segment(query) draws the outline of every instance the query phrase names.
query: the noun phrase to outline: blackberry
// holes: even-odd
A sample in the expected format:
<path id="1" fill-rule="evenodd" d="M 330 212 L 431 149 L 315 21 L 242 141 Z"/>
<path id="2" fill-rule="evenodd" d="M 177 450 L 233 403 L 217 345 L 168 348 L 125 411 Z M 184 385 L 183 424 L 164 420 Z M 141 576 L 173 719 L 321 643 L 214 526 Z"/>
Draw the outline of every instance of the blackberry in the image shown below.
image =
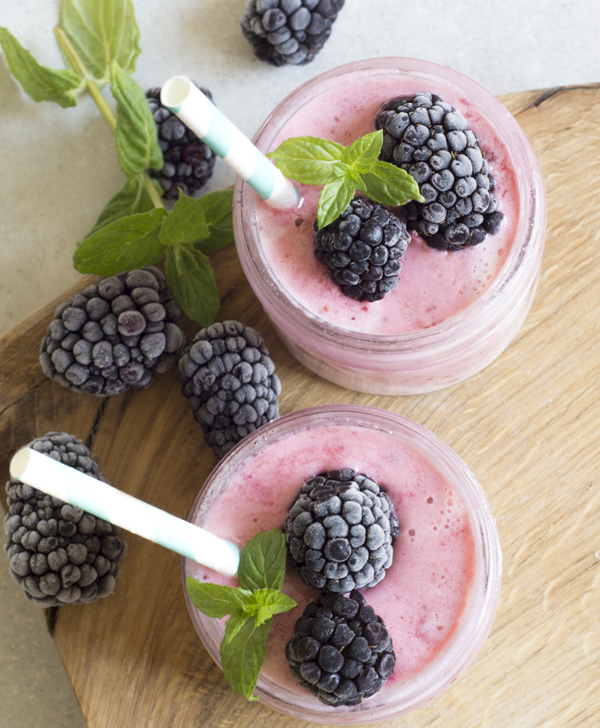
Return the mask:
<path id="1" fill-rule="evenodd" d="M 384 207 L 357 194 L 339 218 L 319 231 L 315 220 L 314 226 L 315 232 L 313 239 L 315 257 L 328 267 L 331 279 L 337 284 L 345 295 L 360 301 L 374 302 L 380 300 L 397 286 L 401 263 L 400 259 L 405 253 L 410 240 L 405 223 Z"/>
<path id="2" fill-rule="evenodd" d="M 42 607 L 84 603 L 107 596 L 113 591 L 118 571 L 117 564 L 125 554 L 126 544 L 120 537 L 120 528 L 18 481 L 11 479 L 6 485 L 9 512 L 5 518 L 5 529 L 7 536 L 5 551 L 10 561 L 10 573 L 22 587 L 27 598 Z M 87 447 L 75 437 L 67 433 L 49 432 L 43 437 L 35 439 L 27 446 L 103 482 L 108 482 L 99 474 L 97 463 L 93 460 Z"/>
<path id="3" fill-rule="evenodd" d="M 330 36 L 333 23 L 344 4 L 344 0 L 247 0 L 244 15 L 241 22 L 242 33 L 252 45 L 255 54 L 259 59 L 277 66 L 286 65 L 303 65 L 311 62 Z"/>
<path id="4" fill-rule="evenodd" d="M 335 470 L 307 479 L 291 506 L 284 526 L 290 559 L 303 582 L 322 590 L 344 594 L 356 588 L 373 587 L 382 580 L 393 559 L 392 540 L 398 535 L 399 525 L 392 503 L 385 492 L 375 481 L 350 469 Z"/>
<path id="5" fill-rule="evenodd" d="M 184 334 L 176 323 L 182 311 L 166 285 L 164 274 L 152 265 L 104 278 L 58 306 L 41 345 L 40 360 L 43 371 L 50 379 L 77 392 L 85 392 L 100 396 L 117 394 L 130 389 L 143 389 L 149 385 L 155 372 L 162 373 L 173 364 L 177 353 L 185 343 Z"/>
<path id="6" fill-rule="evenodd" d="M 160 183 L 167 199 L 177 199 L 180 188 L 186 195 L 192 195 L 207 183 L 212 174 L 217 154 L 206 144 L 160 101 L 161 88 L 152 88 L 145 93 L 157 127 L 159 145 L 163 153 L 164 165 L 160 171 L 149 170 L 150 175 Z M 210 91 L 195 84 L 208 98 L 212 100 Z"/>
<path id="7" fill-rule="evenodd" d="M 203 430 L 206 443 L 211 447 L 216 457 L 221 458 L 242 439 L 262 425 L 280 416 L 277 398 L 281 391 L 281 385 L 261 335 L 255 330 L 236 321 L 229 320 L 222 323 L 216 323 L 198 332 L 192 341 L 188 342 L 181 355 L 178 366 L 178 380 L 183 383 L 182 394 L 189 399 L 196 420 Z"/>
<path id="8" fill-rule="evenodd" d="M 308 604 L 294 628 L 295 636 L 286 644 L 286 656 L 293 676 L 301 685 L 325 704 L 335 707 L 356 705 L 378 692 L 393 672 L 396 660 L 391 638 L 382 619 L 366 603 L 360 592 L 353 590 L 348 598 L 337 594 L 321 593 L 315 601 Z"/>
<path id="9" fill-rule="evenodd" d="M 456 250 L 481 243 L 488 233 L 495 234 L 499 230 L 503 216 L 497 211 L 498 203 L 494 195 L 494 180 L 489 171 L 489 166 L 474 134 L 468 127 L 465 118 L 453 107 L 434 94 L 420 92 L 409 98 L 394 99 L 385 103 L 376 120 L 377 127 L 383 130 L 382 159 L 398 166 L 411 174 L 419 184 L 424 203 L 410 202 L 402 208 L 411 229 L 416 230 L 430 247 L 441 249 Z"/>

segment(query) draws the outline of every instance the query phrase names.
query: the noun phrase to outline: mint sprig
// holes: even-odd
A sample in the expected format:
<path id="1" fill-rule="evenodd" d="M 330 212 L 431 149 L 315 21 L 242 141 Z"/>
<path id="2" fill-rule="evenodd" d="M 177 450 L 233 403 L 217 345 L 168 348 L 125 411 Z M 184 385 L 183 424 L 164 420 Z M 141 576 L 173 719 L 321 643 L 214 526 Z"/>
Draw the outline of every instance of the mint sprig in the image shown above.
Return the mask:
<path id="1" fill-rule="evenodd" d="M 278 529 L 261 532 L 248 542 L 241 555 L 238 570 L 239 588 L 199 582 L 191 577 L 186 579 L 186 590 L 193 604 L 208 617 L 223 618 L 229 615 L 220 649 L 220 653 L 224 676 L 235 692 L 245 695 L 251 702 L 258 698 L 253 694 L 266 651 L 266 641 L 275 615 L 283 613 L 295 607 L 296 603 L 281 591 L 285 571 L 286 551 L 285 535 Z"/>
<path id="2" fill-rule="evenodd" d="M 213 323 L 220 307 L 219 295 L 208 256 L 233 241 L 232 210 L 233 194 L 231 190 L 213 192 L 195 200 L 183 194 L 169 213 L 162 200 L 162 187 L 148 175 L 148 170 L 161 170 L 164 161 L 157 137 L 156 126 L 143 90 L 131 76 L 139 53 L 139 33 L 132 0 L 62 0 L 59 24 L 54 30 L 62 54 L 70 68 L 59 70 L 42 67 L 6 28 L 0 28 L 0 44 L 10 69 L 25 91 L 36 101 L 52 101 L 64 107 L 75 106 L 79 95 L 84 90 L 89 93 L 115 137 L 118 160 L 127 180 L 121 189 L 107 203 L 90 232 L 79 244 L 72 259 L 79 272 L 107 275 L 165 261 L 167 283 L 185 313 L 204 327 Z M 100 89 L 108 82 L 116 104 L 116 116 Z"/>
<path id="3" fill-rule="evenodd" d="M 331 223 L 346 209 L 357 189 L 377 203 L 388 206 L 402 205 L 411 200 L 424 202 L 417 183 L 409 173 L 391 164 L 378 159 L 383 141 L 383 132 L 379 130 L 359 138 L 347 147 L 332 141 L 309 136 L 292 138 L 285 141 L 275 150 L 267 155 L 286 176 L 306 185 L 324 185 L 319 200 L 317 221 L 319 230 Z"/>

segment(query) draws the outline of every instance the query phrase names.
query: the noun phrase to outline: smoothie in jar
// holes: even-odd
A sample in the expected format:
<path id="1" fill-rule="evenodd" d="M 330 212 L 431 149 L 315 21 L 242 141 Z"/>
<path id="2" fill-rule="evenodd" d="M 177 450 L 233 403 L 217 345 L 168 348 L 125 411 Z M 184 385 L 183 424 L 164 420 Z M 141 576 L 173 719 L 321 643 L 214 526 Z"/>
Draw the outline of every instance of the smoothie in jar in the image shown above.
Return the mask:
<path id="1" fill-rule="evenodd" d="M 408 420 L 373 408 L 340 405 L 303 410 L 266 425 L 255 438 L 249 438 L 218 466 L 195 503 L 190 520 L 214 533 L 242 545 L 260 531 L 283 526 L 290 505 L 305 479 L 331 469 L 349 467 L 376 480 L 388 493 L 400 523 L 400 532 L 394 543 L 394 560 L 380 584 L 362 591 L 362 595 L 386 624 L 396 649 L 396 669 L 379 692 L 356 707 L 326 707 L 294 681 L 286 661 L 285 644 L 293 637 L 294 625 L 308 602 L 316 598 L 319 591 L 302 583 L 289 564 L 283 589 L 299 606 L 275 619 L 268 641 L 266 658 L 257 685 L 257 693 L 264 704 L 302 719 L 328 723 L 363 723 L 383 719 L 412 710 L 442 691 L 464 670 L 487 636 L 494 614 L 499 591 L 500 553 L 494 522 L 479 485 L 459 458 L 432 434 Z M 212 657 L 217 661 L 224 626 L 190 607 L 193 622 Z M 204 581 L 233 585 L 238 583 L 186 560 L 183 574 Z"/>
<path id="2" fill-rule="evenodd" d="M 428 247 L 416 233 L 403 258 L 398 286 L 376 303 L 359 302 L 343 295 L 313 254 L 313 227 L 320 188 L 300 186 L 305 201 L 300 210 L 273 211 L 245 184 L 237 183 L 235 223 L 236 243 L 245 274 L 285 344 L 302 363 L 327 379 L 356 390 L 382 394 L 407 394 L 434 390 L 467 378 L 491 362 L 510 342 L 524 319 L 533 298 L 539 270 L 545 227 L 545 198 L 542 180 L 533 153 L 519 126 L 498 101 L 473 82 L 450 70 L 423 62 L 404 59 L 374 59 L 334 69 L 304 85 L 280 104 L 256 135 L 255 142 L 262 151 L 271 151 L 287 138 L 307 135 L 331 139 L 345 145 L 374 130 L 376 116 L 385 102 L 424 91 L 440 97 L 464 115 L 489 165 L 503 222 L 498 234 L 489 235 L 478 245 L 458 251 L 441 251 Z"/>

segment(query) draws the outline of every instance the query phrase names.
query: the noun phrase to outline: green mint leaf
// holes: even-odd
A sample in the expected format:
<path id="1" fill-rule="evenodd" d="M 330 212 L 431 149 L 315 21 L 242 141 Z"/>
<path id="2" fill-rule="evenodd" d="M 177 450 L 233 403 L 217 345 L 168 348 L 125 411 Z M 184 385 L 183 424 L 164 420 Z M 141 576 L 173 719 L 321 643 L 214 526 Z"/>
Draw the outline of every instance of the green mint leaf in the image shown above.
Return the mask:
<path id="1" fill-rule="evenodd" d="M 162 243 L 168 246 L 192 244 L 209 236 L 209 230 L 206 220 L 205 211 L 200 199 L 195 199 L 180 191 L 178 199 L 161 228 L 160 237 Z"/>
<path id="2" fill-rule="evenodd" d="M 186 590 L 192 602 L 198 609 L 209 617 L 222 618 L 230 614 L 241 612 L 246 604 L 251 605 L 255 602 L 252 592 L 237 588 L 208 583 L 204 583 L 189 577 L 186 580 Z"/>
<path id="3" fill-rule="evenodd" d="M 147 168 L 158 170 L 162 168 L 164 161 L 158 142 L 156 126 L 144 93 L 140 86 L 114 60 L 111 64 L 111 91 L 117 102 L 116 146 L 120 165 L 126 175 L 130 178 L 142 173 Z"/>
<path id="4" fill-rule="evenodd" d="M 333 179 L 324 186 L 319 199 L 317 219 L 319 230 L 328 225 L 342 214 L 352 199 L 354 195 L 356 187 L 359 186 L 359 180 L 352 179 L 340 176 Z"/>
<path id="5" fill-rule="evenodd" d="M 285 570 L 286 556 L 286 547 L 285 536 L 280 529 L 274 529 L 270 531 L 262 531 L 247 543 L 241 555 L 238 570 L 238 577 L 242 588 L 250 590 L 274 589 L 281 590 Z"/>
<path id="6" fill-rule="evenodd" d="M 239 610 L 232 613 L 225 626 L 226 626 L 223 642 L 230 643 L 237 635 L 246 622 L 253 617 L 253 613 L 251 613 L 246 610 Z"/>
<path id="7" fill-rule="evenodd" d="M 234 623 L 231 629 L 237 628 L 235 636 L 228 641 L 227 636 L 227 628 L 231 619 L 226 624 L 226 636 L 221 643 L 220 653 L 223 672 L 226 679 L 235 692 L 245 695 L 249 701 L 254 701 L 258 698 L 253 695 L 256 682 L 266 654 L 266 640 L 272 625 L 272 619 L 258 626 L 253 616 L 239 627 Z"/>
<path id="8" fill-rule="evenodd" d="M 84 88 L 84 83 L 77 73 L 69 69 L 55 70 L 41 66 L 35 59 L 30 52 L 23 48 L 17 40 L 6 28 L 0 27 L 0 45 L 4 53 L 6 61 L 13 75 L 30 97 L 37 102 L 44 101 L 51 101 L 57 103 L 64 108 L 76 105 L 78 93 Z"/>
<path id="9" fill-rule="evenodd" d="M 357 184 L 360 190 L 372 200 L 382 205 L 395 206 L 404 204 L 409 200 L 424 202 L 419 190 L 419 186 L 412 176 L 405 171 L 389 163 L 377 161 L 369 171 L 361 173 L 361 183 Z"/>
<path id="10" fill-rule="evenodd" d="M 275 161 L 276 165 L 284 175 L 297 181 L 302 184 L 319 185 L 325 184 L 332 174 L 334 166 L 341 160 L 344 149 L 343 145 L 329 140 L 308 136 L 293 138 L 286 140 L 274 151 L 266 155 Z"/>
<path id="11" fill-rule="evenodd" d="M 165 273 L 168 284 L 176 299 L 188 317 L 206 327 L 214 322 L 220 306 L 219 294 L 214 278 L 214 272 L 207 257 L 202 253 L 191 246 L 179 245 L 166 247 Z"/>
<path id="12" fill-rule="evenodd" d="M 233 242 L 233 219 L 232 215 L 233 197 L 233 188 L 204 194 L 198 201 L 203 208 L 208 229 L 208 237 L 198 242 L 195 247 L 205 254 L 213 253 Z"/>
<path id="13" fill-rule="evenodd" d="M 116 61 L 122 69 L 129 73 L 135 72 L 135 62 L 140 52 L 139 41 L 139 31 L 136 21 L 133 0 L 62 0 L 59 26 L 69 37 L 78 54 L 89 71 L 102 84 L 109 82 L 109 65 L 112 60 Z"/>
<path id="14" fill-rule="evenodd" d="M 73 256 L 74 267 L 80 272 L 110 276 L 124 270 L 131 270 L 142 266 L 159 262 L 164 254 L 164 249 L 159 239 L 159 228 L 167 213 L 163 208 L 120 218 L 102 228 L 82 241 L 78 246 Z"/>
<path id="15" fill-rule="evenodd" d="M 111 198 L 102 211 L 94 226 L 86 237 L 88 237 L 109 224 L 123 217 L 152 210 L 154 206 L 144 184 L 140 178 L 138 177 L 127 180 L 122 188 Z"/>
<path id="16" fill-rule="evenodd" d="M 355 140 L 350 146 L 344 149 L 341 161 L 350 166 L 355 170 L 361 173 L 367 171 L 377 162 L 383 141 L 383 132 L 380 130 L 368 134 Z"/>
<path id="17" fill-rule="evenodd" d="M 260 607 L 256 613 L 255 618 L 258 626 L 259 625 L 278 614 L 286 612 L 292 609 L 296 606 L 296 602 L 287 595 L 276 589 L 262 589 L 253 591 L 253 598 Z"/>

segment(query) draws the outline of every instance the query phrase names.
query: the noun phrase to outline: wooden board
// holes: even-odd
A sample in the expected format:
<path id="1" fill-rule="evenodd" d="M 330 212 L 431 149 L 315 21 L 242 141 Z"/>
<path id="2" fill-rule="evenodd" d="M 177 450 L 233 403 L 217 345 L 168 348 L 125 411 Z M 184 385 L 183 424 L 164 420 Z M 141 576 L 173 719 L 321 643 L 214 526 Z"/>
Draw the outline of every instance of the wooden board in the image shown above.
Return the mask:
<path id="1" fill-rule="evenodd" d="M 502 597 L 491 635 L 467 673 L 444 694 L 408 717 L 387 721 L 388 726 L 463 728 L 559 728 L 597 725 L 600 702 L 600 487 L 597 479 L 600 364 L 600 184 L 598 180 L 600 85 L 510 95 L 502 99 L 520 122 L 538 155 L 547 185 L 549 207 L 548 234 L 539 289 L 531 312 L 519 334 L 504 354 L 480 374 L 459 385 L 432 394 L 398 398 L 361 394 L 330 384 L 305 370 L 280 344 L 244 278 L 233 247 L 214 256 L 223 303 L 220 319 L 238 318 L 263 332 L 283 383 L 282 414 L 308 406 L 340 402 L 373 405 L 410 417 L 440 435 L 470 465 L 486 492 L 496 517 L 504 556 Z M 179 556 L 128 534 L 129 549 L 114 595 L 91 605 L 61 608 L 55 619 L 55 641 L 90 728 L 111 726 L 177 728 L 185 726 L 286 728 L 307 725 L 233 694 L 197 639 L 184 603 Z M 37 362 L 38 347 L 57 300 L 16 326 L 0 340 L 3 364 L 0 373 L 0 470 L 6 476 L 11 453 L 35 437 L 52 430 L 69 431 L 89 443 L 108 479 L 126 491 L 184 518 L 215 461 L 180 391 L 173 369 L 157 378 L 150 389 L 105 400 L 72 393 L 46 380 Z M 186 333 L 191 337 L 197 328 L 188 324 Z"/>

